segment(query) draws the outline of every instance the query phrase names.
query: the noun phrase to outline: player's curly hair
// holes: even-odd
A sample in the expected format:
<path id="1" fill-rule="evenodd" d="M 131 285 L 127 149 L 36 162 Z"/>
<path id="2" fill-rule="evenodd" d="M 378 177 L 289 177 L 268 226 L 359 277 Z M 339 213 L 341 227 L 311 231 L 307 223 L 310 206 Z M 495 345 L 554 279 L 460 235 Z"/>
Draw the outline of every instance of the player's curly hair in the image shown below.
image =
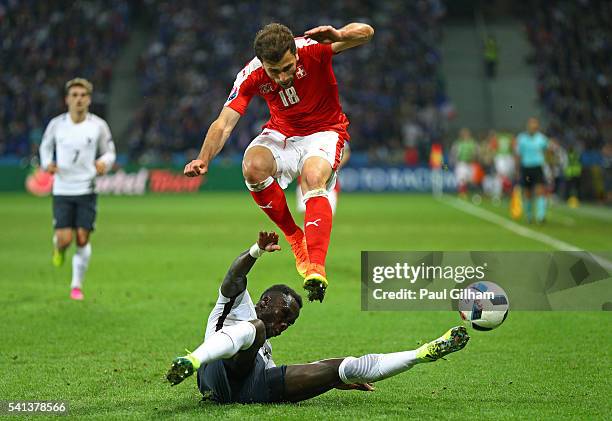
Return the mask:
<path id="1" fill-rule="evenodd" d="M 300 309 L 301 309 L 303 305 L 302 298 L 297 292 L 290 287 L 284 284 L 277 284 L 270 287 L 263 292 L 260 299 L 266 295 L 271 292 L 280 292 L 286 295 L 288 295 L 294 298 L 298 304 Z"/>
<path id="2" fill-rule="evenodd" d="M 288 50 L 295 55 L 297 49 L 292 31 L 287 27 L 279 23 L 270 23 L 257 32 L 254 42 L 254 46 L 255 54 L 261 61 L 265 61 L 271 63 L 276 63 L 280 61 Z"/>

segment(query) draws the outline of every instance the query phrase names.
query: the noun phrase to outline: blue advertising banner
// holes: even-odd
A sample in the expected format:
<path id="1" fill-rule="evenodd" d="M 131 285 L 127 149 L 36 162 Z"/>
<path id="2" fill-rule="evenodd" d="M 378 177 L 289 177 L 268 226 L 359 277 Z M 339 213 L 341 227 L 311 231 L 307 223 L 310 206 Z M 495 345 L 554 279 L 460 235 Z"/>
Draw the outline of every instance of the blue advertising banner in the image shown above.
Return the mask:
<path id="1" fill-rule="evenodd" d="M 432 186 L 439 185 L 443 191 L 456 191 L 457 185 L 455 176 L 453 172 L 446 170 L 434 170 L 424 167 L 416 168 L 394 167 L 344 167 L 339 173 L 340 184 L 344 192 L 358 191 L 381 192 L 388 192 L 393 191 L 404 192 L 408 191 L 421 192 L 432 192 Z"/>

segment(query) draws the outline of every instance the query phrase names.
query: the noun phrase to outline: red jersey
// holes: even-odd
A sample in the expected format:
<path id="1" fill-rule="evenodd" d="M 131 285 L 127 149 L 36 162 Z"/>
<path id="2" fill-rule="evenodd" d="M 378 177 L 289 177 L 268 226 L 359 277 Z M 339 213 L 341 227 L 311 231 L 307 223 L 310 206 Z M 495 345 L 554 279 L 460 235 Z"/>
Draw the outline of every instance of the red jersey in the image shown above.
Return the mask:
<path id="1" fill-rule="evenodd" d="M 337 83 L 332 67 L 333 52 L 330 44 L 320 44 L 313 40 L 304 38 L 296 38 L 296 42 L 298 57 L 292 86 L 285 89 L 280 86 L 266 74 L 261 62 L 258 58 L 254 58 L 238 73 L 232 90 L 225 104 L 242 115 L 254 95 L 259 95 L 267 102 L 271 117 L 263 127 L 275 130 L 288 137 L 297 136 L 304 136 L 323 131 L 333 131 L 339 134 L 340 139 L 348 140 L 350 137 L 347 131 L 348 120 L 341 107 L 339 100 Z"/>

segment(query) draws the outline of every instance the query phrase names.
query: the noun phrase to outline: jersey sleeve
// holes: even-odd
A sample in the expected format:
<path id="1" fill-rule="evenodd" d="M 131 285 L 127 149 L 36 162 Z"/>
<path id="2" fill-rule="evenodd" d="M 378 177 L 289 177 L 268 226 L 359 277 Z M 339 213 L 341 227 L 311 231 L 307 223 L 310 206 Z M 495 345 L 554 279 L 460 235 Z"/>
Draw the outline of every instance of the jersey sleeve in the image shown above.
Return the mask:
<path id="1" fill-rule="evenodd" d="M 56 120 L 53 118 L 47 126 L 44 132 L 41 143 L 39 148 L 40 158 L 40 164 L 42 169 L 46 170 L 47 168 L 53 160 L 53 156 L 55 147 L 55 128 Z"/>
<path id="2" fill-rule="evenodd" d="M 115 148 L 110 129 L 106 121 L 102 120 L 100 122 L 100 134 L 98 140 L 98 147 L 100 155 L 99 159 L 105 164 L 107 170 L 111 168 L 115 161 L 116 157 L 116 153 Z"/>
<path id="3" fill-rule="evenodd" d="M 219 330 L 225 325 L 231 325 L 241 321 L 250 321 L 257 318 L 254 305 L 250 296 L 247 290 L 244 291 L 235 298 L 224 297 L 219 288 L 218 298 L 212 311 L 209 316 L 207 324 L 205 338 Z"/>
<path id="4" fill-rule="evenodd" d="M 310 38 L 302 37 L 296 37 L 295 39 L 296 45 L 298 49 L 305 49 L 314 57 L 323 61 L 329 61 L 334 54 L 332 48 L 332 44 L 320 43 Z"/>
<path id="5" fill-rule="evenodd" d="M 231 108 L 240 114 L 243 115 L 246 110 L 248 105 L 255 93 L 253 77 L 247 66 L 238 73 L 232 89 L 224 105 L 226 107 Z"/>
<path id="6" fill-rule="evenodd" d="M 317 43 L 316 41 L 308 40 L 312 41 L 304 45 L 304 49 L 311 55 L 322 63 L 330 63 L 334 54 L 332 49 L 332 45 L 330 44 Z"/>

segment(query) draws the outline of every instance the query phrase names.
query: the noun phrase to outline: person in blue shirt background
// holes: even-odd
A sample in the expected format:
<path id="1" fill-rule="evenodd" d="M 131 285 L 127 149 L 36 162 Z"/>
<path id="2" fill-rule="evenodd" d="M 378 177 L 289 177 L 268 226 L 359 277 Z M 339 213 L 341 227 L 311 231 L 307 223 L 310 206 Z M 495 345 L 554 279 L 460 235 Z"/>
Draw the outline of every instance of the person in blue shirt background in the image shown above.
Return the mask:
<path id="1" fill-rule="evenodd" d="M 517 162 L 520 166 L 520 171 L 516 172 L 520 175 L 520 182 L 523 187 L 524 193 L 524 211 L 530 224 L 533 220 L 532 207 L 533 196 L 535 191 L 535 219 L 536 223 L 540 223 L 544 222 L 546 214 L 546 197 L 545 193 L 543 166 L 545 162 L 545 153 L 549 143 L 547 137 L 539 131 L 539 119 L 532 117 L 528 119 L 526 132 L 521 132 L 517 137 L 516 148 Z"/>

